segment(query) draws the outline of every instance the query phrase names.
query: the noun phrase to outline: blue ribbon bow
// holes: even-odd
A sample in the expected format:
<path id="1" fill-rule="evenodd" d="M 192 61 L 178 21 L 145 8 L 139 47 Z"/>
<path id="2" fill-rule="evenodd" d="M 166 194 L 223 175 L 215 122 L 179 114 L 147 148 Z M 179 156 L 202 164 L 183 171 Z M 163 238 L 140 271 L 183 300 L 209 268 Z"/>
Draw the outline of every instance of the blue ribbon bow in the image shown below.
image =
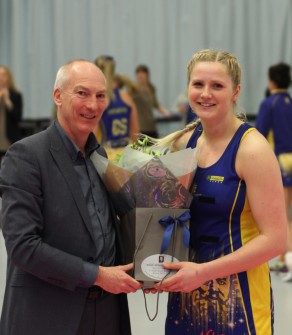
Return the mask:
<path id="1" fill-rule="evenodd" d="M 189 247 L 190 233 L 188 227 L 184 223 L 190 220 L 190 215 L 189 211 L 186 211 L 178 217 L 176 217 L 166 216 L 159 220 L 159 224 L 160 224 L 165 227 L 165 230 L 162 242 L 161 251 L 162 254 L 166 251 L 170 243 L 173 230 L 176 223 L 181 226 L 182 226 L 184 230 L 183 235 L 183 243 L 187 249 Z"/>

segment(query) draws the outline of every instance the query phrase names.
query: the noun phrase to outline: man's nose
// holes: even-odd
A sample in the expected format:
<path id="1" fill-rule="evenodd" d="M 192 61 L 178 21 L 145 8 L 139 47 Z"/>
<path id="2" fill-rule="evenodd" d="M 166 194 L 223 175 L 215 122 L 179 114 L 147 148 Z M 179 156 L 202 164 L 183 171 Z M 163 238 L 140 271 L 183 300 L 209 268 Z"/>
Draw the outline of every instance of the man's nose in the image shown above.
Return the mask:
<path id="1" fill-rule="evenodd" d="M 87 102 L 86 104 L 88 108 L 95 109 L 98 107 L 98 101 L 96 97 L 95 96 L 91 96 L 87 98 Z"/>

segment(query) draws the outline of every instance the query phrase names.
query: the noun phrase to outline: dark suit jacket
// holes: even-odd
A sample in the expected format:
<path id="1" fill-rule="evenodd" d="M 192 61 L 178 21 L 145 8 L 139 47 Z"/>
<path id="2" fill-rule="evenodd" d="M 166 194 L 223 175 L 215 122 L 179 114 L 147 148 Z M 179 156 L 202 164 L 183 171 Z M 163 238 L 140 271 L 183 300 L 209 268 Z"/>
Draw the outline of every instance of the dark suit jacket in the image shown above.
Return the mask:
<path id="1" fill-rule="evenodd" d="M 10 147 L 2 163 L 0 175 L 0 194 L 2 194 L 3 230 L 8 256 L 7 280 L 0 329 L 1 335 L 72 335 L 76 334 L 86 300 L 87 289 L 78 287 L 83 267 L 82 260 L 89 260 L 96 255 L 92 228 L 86 204 L 70 158 L 64 146 L 56 127 L 52 125 L 47 130 L 21 140 Z M 121 334 L 130 334 L 130 327 L 126 295 L 119 295 L 121 303 L 121 309 L 124 314 Z"/>

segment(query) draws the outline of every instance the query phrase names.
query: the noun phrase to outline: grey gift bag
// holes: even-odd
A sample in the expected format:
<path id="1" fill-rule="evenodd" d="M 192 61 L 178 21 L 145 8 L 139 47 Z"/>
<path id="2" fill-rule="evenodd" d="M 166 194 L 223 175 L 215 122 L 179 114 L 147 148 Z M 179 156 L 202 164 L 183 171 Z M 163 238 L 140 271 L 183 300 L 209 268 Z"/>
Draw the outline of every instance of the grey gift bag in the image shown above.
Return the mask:
<path id="1" fill-rule="evenodd" d="M 143 282 L 143 288 L 152 288 L 155 282 L 159 282 L 165 278 L 174 274 L 176 272 L 164 269 L 162 263 L 169 262 L 188 261 L 189 257 L 189 209 L 163 208 L 135 208 L 122 217 L 120 227 L 125 249 L 126 263 L 134 262 L 133 277 L 137 280 Z"/>

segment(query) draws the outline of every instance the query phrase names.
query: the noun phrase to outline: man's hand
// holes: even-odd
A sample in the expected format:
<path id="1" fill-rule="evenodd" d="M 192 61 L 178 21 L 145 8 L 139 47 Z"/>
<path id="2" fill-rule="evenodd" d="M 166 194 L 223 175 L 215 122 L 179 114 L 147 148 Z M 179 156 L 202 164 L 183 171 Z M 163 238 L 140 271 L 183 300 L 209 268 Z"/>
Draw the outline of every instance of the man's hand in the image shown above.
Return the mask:
<path id="1" fill-rule="evenodd" d="M 133 268 L 133 264 L 128 264 L 123 266 L 107 267 L 99 266 L 99 273 L 94 284 L 95 285 L 99 286 L 108 292 L 116 294 L 123 293 L 130 293 L 135 292 L 142 287 L 142 284 L 137 281 L 127 274 L 126 272 Z"/>

